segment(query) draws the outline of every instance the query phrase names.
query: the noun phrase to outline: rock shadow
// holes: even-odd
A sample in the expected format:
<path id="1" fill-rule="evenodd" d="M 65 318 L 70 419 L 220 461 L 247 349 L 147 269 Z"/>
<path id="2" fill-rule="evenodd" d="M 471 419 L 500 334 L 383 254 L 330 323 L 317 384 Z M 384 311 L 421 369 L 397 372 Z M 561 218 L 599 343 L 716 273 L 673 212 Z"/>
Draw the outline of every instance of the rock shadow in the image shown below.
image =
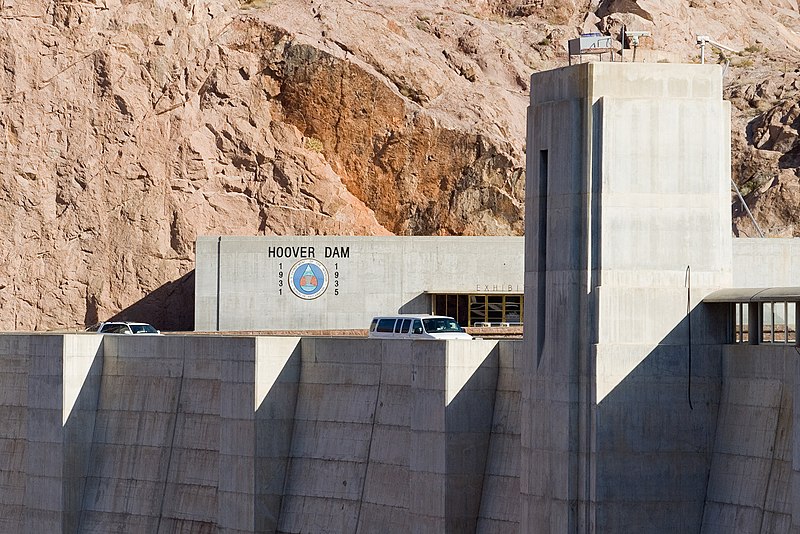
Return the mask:
<path id="1" fill-rule="evenodd" d="M 164 331 L 194 331 L 195 279 L 195 269 L 177 279 L 164 284 L 135 303 L 109 318 L 110 321 L 133 321 L 150 323 L 158 329 Z M 92 319 L 91 313 L 87 310 L 86 325 L 98 322 L 96 310 Z"/>

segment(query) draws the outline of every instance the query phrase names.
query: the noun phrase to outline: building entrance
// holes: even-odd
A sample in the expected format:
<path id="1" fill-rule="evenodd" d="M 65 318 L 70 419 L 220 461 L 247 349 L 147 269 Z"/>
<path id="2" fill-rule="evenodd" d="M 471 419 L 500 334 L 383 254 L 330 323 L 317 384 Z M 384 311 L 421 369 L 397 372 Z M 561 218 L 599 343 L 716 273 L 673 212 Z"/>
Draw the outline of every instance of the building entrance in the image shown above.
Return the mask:
<path id="1" fill-rule="evenodd" d="M 492 326 L 521 326 L 523 321 L 523 296 L 519 294 L 431 294 L 432 313 L 436 315 L 446 315 L 455 318 L 460 325 L 469 327 Z"/>

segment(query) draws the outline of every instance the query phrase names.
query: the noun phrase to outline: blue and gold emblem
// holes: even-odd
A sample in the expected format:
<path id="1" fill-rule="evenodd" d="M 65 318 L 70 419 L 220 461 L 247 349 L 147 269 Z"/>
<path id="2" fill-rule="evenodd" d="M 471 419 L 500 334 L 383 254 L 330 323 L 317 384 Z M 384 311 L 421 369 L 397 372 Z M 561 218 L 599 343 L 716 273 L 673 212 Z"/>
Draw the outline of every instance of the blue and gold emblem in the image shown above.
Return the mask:
<path id="1" fill-rule="evenodd" d="M 324 265 L 316 260 L 308 259 L 304 259 L 294 264 L 290 270 L 288 276 L 289 285 L 293 293 L 300 298 L 308 300 L 316 298 L 324 293 L 328 284 L 328 274 Z"/>

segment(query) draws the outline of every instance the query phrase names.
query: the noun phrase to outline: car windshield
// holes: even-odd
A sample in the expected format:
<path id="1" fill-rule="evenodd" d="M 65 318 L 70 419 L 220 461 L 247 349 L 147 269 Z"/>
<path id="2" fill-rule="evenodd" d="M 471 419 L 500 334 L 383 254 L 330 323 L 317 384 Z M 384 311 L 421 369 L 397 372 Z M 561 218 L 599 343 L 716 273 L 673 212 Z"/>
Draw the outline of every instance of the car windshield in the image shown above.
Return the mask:
<path id="1" fill-rule="evenodd" d="M 449 332 L 463 332 L 463 330 L 455 320 L 451 318 L 432 318 L 428 319 L 423 319 L 423 322 L 426 332 L 430 333 Z"/>
<path id="2" fill-rule="evenodd" d="M 137 334 L 149 333 L 154 334 L 158 332 L 154 327 L 148 324 L 138 325 L 131 324 L 130 326 L 132 333 Z"/>

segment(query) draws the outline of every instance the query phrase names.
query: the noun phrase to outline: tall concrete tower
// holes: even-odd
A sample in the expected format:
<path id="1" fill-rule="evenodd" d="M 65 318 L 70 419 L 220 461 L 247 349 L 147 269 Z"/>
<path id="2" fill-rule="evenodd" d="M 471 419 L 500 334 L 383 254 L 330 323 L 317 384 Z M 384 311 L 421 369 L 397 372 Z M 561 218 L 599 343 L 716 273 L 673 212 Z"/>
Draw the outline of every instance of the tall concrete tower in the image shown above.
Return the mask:
<path id="1" fill-rule="evenodd" d="M 715 324 L 698 303 L 709 291 L 730 285 L 731 245 L 730 200 L 730 106 L 722 97 L 722 71 L 717 65 L 587 63 L 532 75 L 528 115 L 525 271 L 525 375 L 523 383 L 522 470 L 521 475 L 522 511 L 521 532 L 585 533 L 694 532 L 701 523 L 719 394 L 720 343 L 726 334 L 725 324 Z"/>

